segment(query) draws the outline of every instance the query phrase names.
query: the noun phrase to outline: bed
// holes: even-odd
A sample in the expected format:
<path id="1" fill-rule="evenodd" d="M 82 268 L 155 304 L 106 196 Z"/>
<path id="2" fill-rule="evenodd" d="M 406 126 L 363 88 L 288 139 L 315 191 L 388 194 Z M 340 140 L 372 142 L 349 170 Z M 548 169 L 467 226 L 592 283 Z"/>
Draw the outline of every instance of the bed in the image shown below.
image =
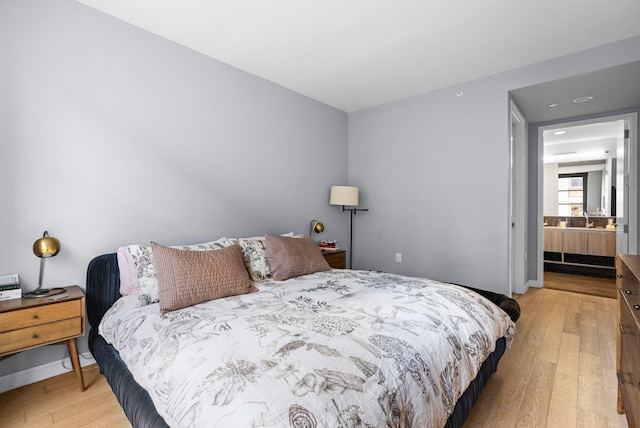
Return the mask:
<path id="1" fill-rule="evenodd" d="M 252 250 L 256 247 L 269 248 L 266 240 L 225 241 L 229 250 L 239 254 L 250 282 L 242 293 L 206 300 L 187 301 L 167 310 L 166 299 L 141 298 L 135 293 L 122 292 L 123 264 L 120 252 L 96 256 L 88 265 L 86 289 L 90 350 L 133 427 L 231 426 L 298 427 L 329 426 L 369 427 L 388 426 L 460 426 L 516 333 L 514 321 L 520 313 L 515 301 L 504 296 L 424 279 L 379 272 L 331 269 L 308 246 L 301 251 L 302 239 L 277 237 L 280 260 Z M 204 256 L 221 254 L 219 248 L 204 245 L 166 250 L 170 256 L 195 255 L 199 267 Z M 166 278 L 158 247 L 154 247 L 157 282 Z M 182 260 L 173 264 L 172 279 L 181 276 L 175 269 L 199 270 Z M 303 257 L 301 270 L 286 271 Z M 270 264 L 272 271 L 263 277 L 257 272 Z M 219 264 L 205 271 L 221 269 Z"/>

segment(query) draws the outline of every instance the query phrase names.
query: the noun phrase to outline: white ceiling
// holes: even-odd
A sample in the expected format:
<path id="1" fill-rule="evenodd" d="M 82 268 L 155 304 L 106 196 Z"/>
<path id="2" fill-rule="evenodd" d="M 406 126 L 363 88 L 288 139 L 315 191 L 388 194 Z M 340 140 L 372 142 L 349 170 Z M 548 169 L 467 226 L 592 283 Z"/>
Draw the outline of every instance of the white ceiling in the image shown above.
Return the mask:
<path id="1" fill-rule="evenodd" d="M 623 138 L 624 130 L 624 123 L 621 119 L 616 121 L 600 122 L 574 126 L 560 124 L 548 129 L 543 132 L 544 148 L 544 163 L 565 163 L 601 160 L 617 157 L 617 143 Z"/>
<path id="2" fill-rule="evenodd" d="M 400 99 L 559 56 L 639 35 L 640 0 L 548 0 L 526 1 L 500 0 L 399 0 L 332 0 L 314 1 L 290 0 L 77 0 L 84 4 L 221 61 L 348 112 Z"/>

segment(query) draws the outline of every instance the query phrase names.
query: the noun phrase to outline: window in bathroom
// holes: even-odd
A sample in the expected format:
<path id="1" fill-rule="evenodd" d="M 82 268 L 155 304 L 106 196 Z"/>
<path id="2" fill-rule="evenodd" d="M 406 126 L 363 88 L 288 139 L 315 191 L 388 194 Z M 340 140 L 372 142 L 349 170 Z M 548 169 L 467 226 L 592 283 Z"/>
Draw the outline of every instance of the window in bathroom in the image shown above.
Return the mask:
<path id="1" fill-rule="evenodd" d="M 587 173 L 578 173 L 574 174 L 560 174 L 558 180 L 558 216 L 579 216 L 583 215 L 586 206 L 587 186 Z"/>

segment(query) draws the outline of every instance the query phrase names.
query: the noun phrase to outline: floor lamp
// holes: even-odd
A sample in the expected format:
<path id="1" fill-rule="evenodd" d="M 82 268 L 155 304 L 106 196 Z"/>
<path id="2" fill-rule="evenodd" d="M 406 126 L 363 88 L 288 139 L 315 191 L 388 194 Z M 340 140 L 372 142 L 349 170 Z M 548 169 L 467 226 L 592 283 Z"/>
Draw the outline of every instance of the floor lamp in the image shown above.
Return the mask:
<path id="1" fill-rule="evenodd" d="M 349 269 L 353 268 L 352 267 L 353 243 L 353 218 L 357 213 L 359 211 L 368 211 L 368 209 L 348 208 L 344 206 L 357 207 L 359 203 L 358 192 L 359 194 L 359 188 L 354 186 L 332 186 L 330 194 L 330 205 L 342 205 L 342 211 L 349 211 L 351 215 L 350 218 L 350 232 L 349 255 Z"/>

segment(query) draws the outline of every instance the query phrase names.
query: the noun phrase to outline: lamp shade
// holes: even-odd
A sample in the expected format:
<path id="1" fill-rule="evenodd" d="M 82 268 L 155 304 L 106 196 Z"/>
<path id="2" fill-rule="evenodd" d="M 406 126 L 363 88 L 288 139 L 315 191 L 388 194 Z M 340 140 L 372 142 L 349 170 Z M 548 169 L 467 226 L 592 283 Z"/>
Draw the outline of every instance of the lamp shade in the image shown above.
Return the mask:
<path id="1" fill-rule="evenodd" d="M 332 186 L 330 194 L 330 204 L 333 205 L 354 206 L 358 206 L 359 201 L 358 198 L 358 194 L 359 188 L 354 186 Z"/>
<path id="2" fill-rule="evenodd" d="M 33 251 L 36 256 L 42 258 L 53 257 L 59 252 L 60 248 L 60 242 L 55 238 L 49 236 L 47 231 L 45 231 L 42 238 L 40 238 L 34 242 L 33 247 Z"/>

